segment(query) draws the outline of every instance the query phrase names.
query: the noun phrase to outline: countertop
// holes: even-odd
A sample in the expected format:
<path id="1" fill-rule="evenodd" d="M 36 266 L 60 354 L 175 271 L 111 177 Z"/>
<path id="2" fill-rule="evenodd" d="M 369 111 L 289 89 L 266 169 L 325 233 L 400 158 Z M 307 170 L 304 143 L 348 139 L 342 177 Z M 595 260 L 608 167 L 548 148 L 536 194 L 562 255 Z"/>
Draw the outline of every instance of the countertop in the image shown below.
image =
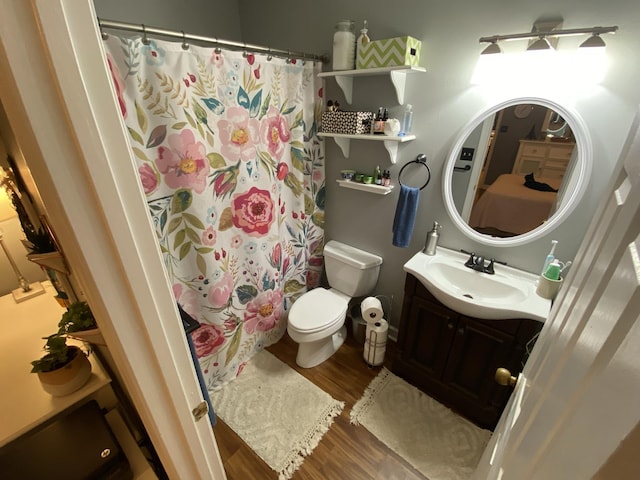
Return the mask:
<path id="1" fill-rule="evenodd" d="M 31 361 L 44 355 L 42 348 L 45 342 L 42 338 L 49 335 L 57 330 L 57 325 L 64 311 L 54 298 L 55 291 L 49 282 L 42 282 L 46 293 L 16 304 L 11 294 L 0 297 L 0 322 L 2 326 L 0 336 L 0 383 L 1 387 L 0 402 L 0 447 L 54 416 L 109 384 L 110 380 L 94 354 L 89 356 L 92 366 L 92 372 L 89 382 L 79 390 L 63 397 L 53 397 L 43 390 L 36 374 L 30 373 Z M 70 339 L 69 343 L 81 344 Z"/>

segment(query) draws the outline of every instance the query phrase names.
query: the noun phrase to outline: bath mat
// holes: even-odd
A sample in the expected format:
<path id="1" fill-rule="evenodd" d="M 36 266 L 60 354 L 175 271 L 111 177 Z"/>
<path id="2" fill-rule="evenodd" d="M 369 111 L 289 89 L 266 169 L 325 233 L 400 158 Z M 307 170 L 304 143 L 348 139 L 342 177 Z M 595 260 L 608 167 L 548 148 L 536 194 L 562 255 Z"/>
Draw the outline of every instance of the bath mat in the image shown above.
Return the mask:
<path id="1" fill-rule="evenodd" d="M 216 414 L 232 429 L 273 469 L 278 472 L 280 480 L 289 479 L 302 463 L 305 456 L 310 454 L 344 407 L 344 402 L 337 401 L 297 372 L 268 352 L 263 350 L 257 354 L 247 363 L 239 376 L 220 390 L 211 393 L 211 400 Z"/>
<path id="2" fill-rule="evenodd" d="M 481 429 L 390 372 L 384 368 L 366 389 L 363 397 L 357 401 L 350 413 L 351 424 L 363 426 L 425 476 L 434 480 L 464 480 L 469 479 L 476 467 L 491 435 L 490 431 Z"/>

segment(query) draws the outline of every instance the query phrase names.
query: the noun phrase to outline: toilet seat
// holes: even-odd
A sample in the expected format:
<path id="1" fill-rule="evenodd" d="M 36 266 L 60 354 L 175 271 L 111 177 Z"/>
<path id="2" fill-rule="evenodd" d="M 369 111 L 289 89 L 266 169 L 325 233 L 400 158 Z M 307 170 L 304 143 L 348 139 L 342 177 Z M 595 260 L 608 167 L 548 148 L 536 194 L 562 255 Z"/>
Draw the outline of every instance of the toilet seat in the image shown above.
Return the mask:
<path id="1" fill-rule="evenodd" d="M 290 327 L 301 333 L 314 333 L 328 328 L 341 321 L 345 318 L 348 305 L 348 300 L 342 296 L 322 287 L 311 290 L 304 294 L 293 304 L 289 313 L 288 322 Z"/>

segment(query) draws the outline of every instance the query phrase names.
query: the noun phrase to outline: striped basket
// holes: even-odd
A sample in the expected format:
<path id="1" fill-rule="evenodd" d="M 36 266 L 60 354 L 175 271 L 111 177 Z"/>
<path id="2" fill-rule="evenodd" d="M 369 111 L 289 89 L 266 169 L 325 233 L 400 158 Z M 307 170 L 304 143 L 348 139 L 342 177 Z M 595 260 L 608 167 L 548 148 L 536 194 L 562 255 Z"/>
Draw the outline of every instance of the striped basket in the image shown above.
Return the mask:
<path id="1" fill-rule="evenodd" d="M 421 41 L 409 36 L 404 36 L 372 41 L 363 46 L 358 45 L 356 65 L 356 69 L 362 69 L 395 66 L 419 66 L 421 50 Z"/>

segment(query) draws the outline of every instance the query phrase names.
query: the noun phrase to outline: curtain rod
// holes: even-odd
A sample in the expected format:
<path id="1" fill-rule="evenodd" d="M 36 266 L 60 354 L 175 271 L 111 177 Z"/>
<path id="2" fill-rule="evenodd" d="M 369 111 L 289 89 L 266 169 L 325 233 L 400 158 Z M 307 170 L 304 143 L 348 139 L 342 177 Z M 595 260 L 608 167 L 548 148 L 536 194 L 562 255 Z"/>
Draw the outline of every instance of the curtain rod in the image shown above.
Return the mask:
<path id="1" fill-rule="evenodd" d="M 228 47 L 237 50 L 244 50 L 248 52 L 264 53 L 269 55 L 287 58 L 298 58 L 316 60 L 328 63 L 328 56 L 287 50 L 278 49 L 246 43 L 220 39 L 216 37 L 212 37 L 190 34 L 185 34 L 184 31 L 177 31 L 140 24 L 135 24 L 98 18 L 98 22 L 100 27 L 103 38 L 107 38 L 102 29 L 106 28 L 130 31 L 144 33 L 143 41 L 147 34 L 154 34 L 179 39 L 183 41 L 183 48 L 188 48 L 187 40 L 209 43 L 220 46 Z"/>

